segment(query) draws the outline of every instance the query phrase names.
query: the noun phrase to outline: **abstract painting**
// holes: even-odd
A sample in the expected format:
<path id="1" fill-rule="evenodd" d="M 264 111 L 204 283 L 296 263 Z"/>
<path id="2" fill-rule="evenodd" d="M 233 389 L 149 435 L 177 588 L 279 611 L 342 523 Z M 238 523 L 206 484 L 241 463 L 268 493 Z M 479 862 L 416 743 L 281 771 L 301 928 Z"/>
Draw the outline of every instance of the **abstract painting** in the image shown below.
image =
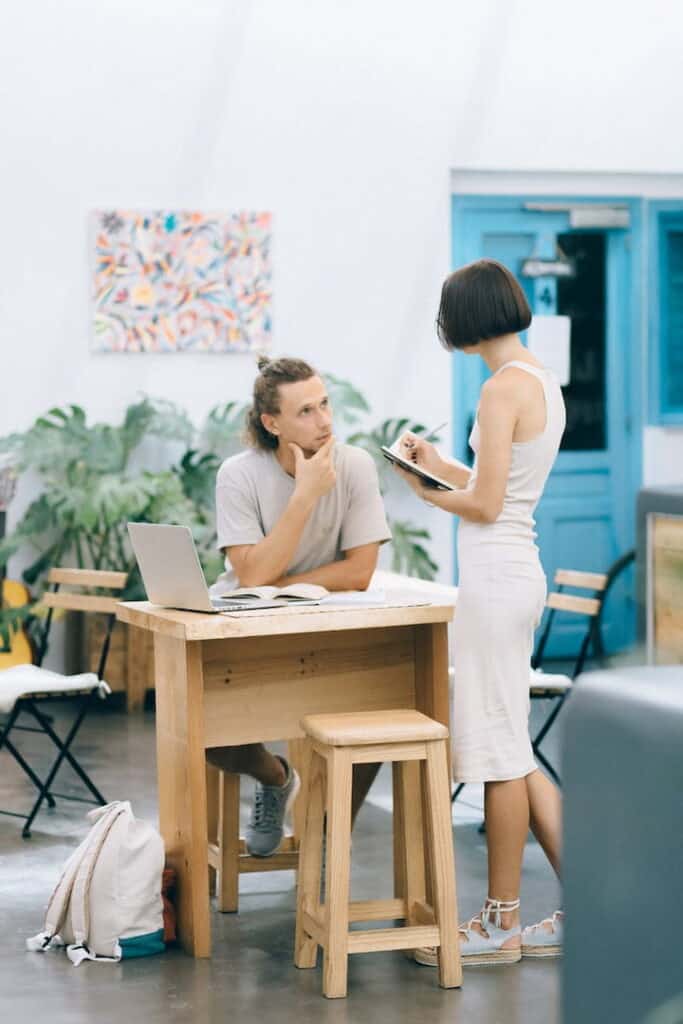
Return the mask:
<path id="1" fill-rule="evenodd" d="M 95 212 L 92 223 L 94 252 L 94 332 L 91 350 L 98 352 L 212 352 L 244 352 L 266 348 L 270 340 L 272 291 L 270 251 L 272 214 L 263 212 L 213 213 L 186 211 L 149 211 L 108 210 Z"/>

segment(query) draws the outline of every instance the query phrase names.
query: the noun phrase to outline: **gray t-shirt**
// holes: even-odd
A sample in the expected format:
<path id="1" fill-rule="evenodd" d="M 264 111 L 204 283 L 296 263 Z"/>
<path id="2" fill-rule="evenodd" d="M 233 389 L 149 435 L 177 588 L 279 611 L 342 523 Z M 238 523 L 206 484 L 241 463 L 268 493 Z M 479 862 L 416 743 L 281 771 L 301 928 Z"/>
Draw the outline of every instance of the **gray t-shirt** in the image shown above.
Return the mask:
<path id="1" fill-rule="evenodd" d="M 383 543 L 391 539 L 374 463 L 370 455 L 362 449 L 338 443 L 335 447 L 336 484 L 330 492 L 318 500 L 308 520 L 299 545 L 287 570 L 288 575 L 306 572 L 342 558 L 345 550 L 376 542 Z M 224 460 L 217 474 L 216 491 L 217 544 L 219 548 L 258 543 L 271 532 L 283 513 L 295 489 L 295 480 L 284 471 L 274 452 L 251 449 Z M 226 571 L 210 590 L 215 597 L 237 586 L 238 581 L 226 558 Z"/>

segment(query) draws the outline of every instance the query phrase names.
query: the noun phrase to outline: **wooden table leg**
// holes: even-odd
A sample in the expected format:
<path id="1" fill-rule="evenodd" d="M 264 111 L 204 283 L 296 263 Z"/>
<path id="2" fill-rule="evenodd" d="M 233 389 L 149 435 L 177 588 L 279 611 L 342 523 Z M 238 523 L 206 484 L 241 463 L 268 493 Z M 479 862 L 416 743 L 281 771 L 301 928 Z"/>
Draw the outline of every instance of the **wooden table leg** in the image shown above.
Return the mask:
<path id="1" fill-rule="evenodd" d="M 444 623 L 430 623 L 414 627 L 415 640 L 415 699 L 416 709 L 433 719 L 440 722 L 450 728 L 450 703 L 448 670 L 449 660 L 448 637 L 448 625 Z M 429 849 L 427 832 L 428 804 L 429 798 L 424 773 L 422 773 L 422 805 L 425 811 L 424 830 L 424 851 Z M 434 898 L 432 867 L 430 859 L 426 858 L 425 866 L 427 901 L 431 904 Z M 446 753 L 448 768 L 448 777 L 451 778 L 451 746 L 449 740 Z"/>
<path id="2" fill-rule="evenodd" d="M 206 772 L 203 727 L 203 679 L 201 642 L 190 642 L 156 633 L 155 639 L 156 723 L 160 830 L 165 842 L 167 863 L 175 868 L 177 877 L 177 931 L 179 940 L 186 951 L 196 957 L 210 957 L 211 945 L 208 889 Z"/>
<path id="3" fill-rule="evenodd" d="M 148 656 L 149 648 L 149 632 L 128 624 L 127 628 L 126 649 L 126 711 L 143 711 L 147 687 L 152 683 Z"/>
<path id="4" fill-rule="evenodd" d="M 292 810 L 294 841 L 294 848 L 298 849 L 305 829 L 306 815 L 306 806 L 311 766 L 310 746 L 305 739 L 289 739 L 288 744 L 288 756 L 291 766 L 296 769 L 300 777 L 301 785 L 299 793 Z"/>
<path id="5" fill-rule="evenodd" d="M 416 709 L 450 728 L 449 684 L 448 679 L 448 627 L 446 623 L 431 623 L 414 627 L 415 641 L 415 691 Z"/>

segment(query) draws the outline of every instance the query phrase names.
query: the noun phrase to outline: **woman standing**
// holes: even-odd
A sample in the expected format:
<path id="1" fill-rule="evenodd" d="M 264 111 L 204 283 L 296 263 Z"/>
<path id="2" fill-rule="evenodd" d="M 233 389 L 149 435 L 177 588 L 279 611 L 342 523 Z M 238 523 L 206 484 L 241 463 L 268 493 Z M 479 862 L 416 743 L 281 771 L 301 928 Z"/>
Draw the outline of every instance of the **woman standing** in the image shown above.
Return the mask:
<path id="1" fill-rule="evenodd" d="M 458 488 L 451 493 L 424 486 L 414 474 L 398 471 L 423 500 L 459 517 L 458 538 L 459 593 L 454 625 L 454 666 L 453 753 L 455 781 L 485 783 L 485 817 L 488 848 L 488 895 L 480 914 L 460 929 L 463 964 L 515 963 L 523 956 L 557 956 L 562 950 L 562 912 L 521 932 L 519 892 L 523 849 L 530 826 L 555 870 L 559 874 L 561 813 L 559 792 L 535 765 L 528 728 L 530 667 L 534 633 L 542 615 L 546 597 L 546 583 L 535 540 L 533 515 L 558 452 L 565 425 L 565 406 L 556 376 L 541 365 L 522 344 L 517 333 L 529 327 L 532 315 L 521 287 L 510 271 L 498 262 L 484 258 L 451 274 L 444 283 L 437 321 L 438 336 L 446 348 L 480 356 L 492 374 L 483 385 L 470 443 L 475 455 L 474 468 L 441 457 L 434 446 L 410 433 L 401 440 L 405 456 Z M 419 962 L 436 964 L 435 952 L 423 949 L 415 954 Z"/>

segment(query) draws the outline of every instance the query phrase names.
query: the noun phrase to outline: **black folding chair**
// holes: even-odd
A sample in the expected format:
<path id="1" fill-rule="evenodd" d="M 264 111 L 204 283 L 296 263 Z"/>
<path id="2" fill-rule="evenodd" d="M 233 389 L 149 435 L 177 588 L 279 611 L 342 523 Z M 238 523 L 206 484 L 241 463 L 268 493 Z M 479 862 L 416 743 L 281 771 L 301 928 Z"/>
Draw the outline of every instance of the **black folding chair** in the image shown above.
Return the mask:
<path id="1" fill-rule="evenodd" d="M 635 551 L 631 550 L 616 561 L 605 574 L 559 569 L 553 578 L 557 589 L 548 595 L 546 606 L 549 610 L 531 663 L 530 686 L 530 699 L 535 700 L 551 700 L 552 706 L 543 724 L 532 740 L 532 747 L 536 757 L 556 783 L 560 784 L 559 776 L 540 748 L 557 718 L 576 680 L 582 672 L 592 646 L 594 656 L 601 663 L 605 660 L 605 654 L 600 627 L 604 604 L 609 592 L 619 575 L 634 561 Z M 541 669 L 544 654 L 557 610 L 586 616 L 587 622 L 576 658 L 568 674 L 544 673 Z M 590 591 L 591 597 L 565 593 L 564 587 Z M 460 782 L 453 791 L 452 802 L 457 799 L 465 784 Z"/>
<path id="2" fill-rule="evenodd" d="M 114 624 L 117 597 L 60 591 L 61 585 L 121 591 L 127 582 L 126 573 L 66 568 L 55 568 L 48 573 L 48 585 L 52 587 L 44 595 L 41 603 L 49 609 L 41 634 L 35 674 L 35 685 L 30 682 L 30 692 L 24 691 L 17 698 L 4 724 L 0 726 L 0 750 L 6 748 L 38 790 L 38 795 L 29 813 L 23 814 L 8 810 L 0 810 L 0 814 L 26 819 L 21 834 L 28 838 L 33 821 L 44 801 L 51 807 L 55 806 L 55 797 L 102 805 L 107 802 L 71 751 L 71 746 L 92 703 L 109 692 L 103 678 Z M 88 672 L 81 677 L 58 676 L 41 668 L 47 650 L 54 609 L 60 609 L 103 614 L 108 617 L 96 674 Z M 59 752 L 43 781 L 9 737 L 14 731 L 46 734 Z M 86 798 L 52 791 L 52 784 L 64 760 L 71 766 L 92 796 Z M 41 709 L 48 703 L 56 700 L 72 702 L 75 706 L 74 719 L 63 739 L 53 729 L 53 719 Z M 38 725 L 19 725 L 21 715 L 29 715 Z M 0 672 L 0 692 L 4 675 L 15 671 Z"/>

